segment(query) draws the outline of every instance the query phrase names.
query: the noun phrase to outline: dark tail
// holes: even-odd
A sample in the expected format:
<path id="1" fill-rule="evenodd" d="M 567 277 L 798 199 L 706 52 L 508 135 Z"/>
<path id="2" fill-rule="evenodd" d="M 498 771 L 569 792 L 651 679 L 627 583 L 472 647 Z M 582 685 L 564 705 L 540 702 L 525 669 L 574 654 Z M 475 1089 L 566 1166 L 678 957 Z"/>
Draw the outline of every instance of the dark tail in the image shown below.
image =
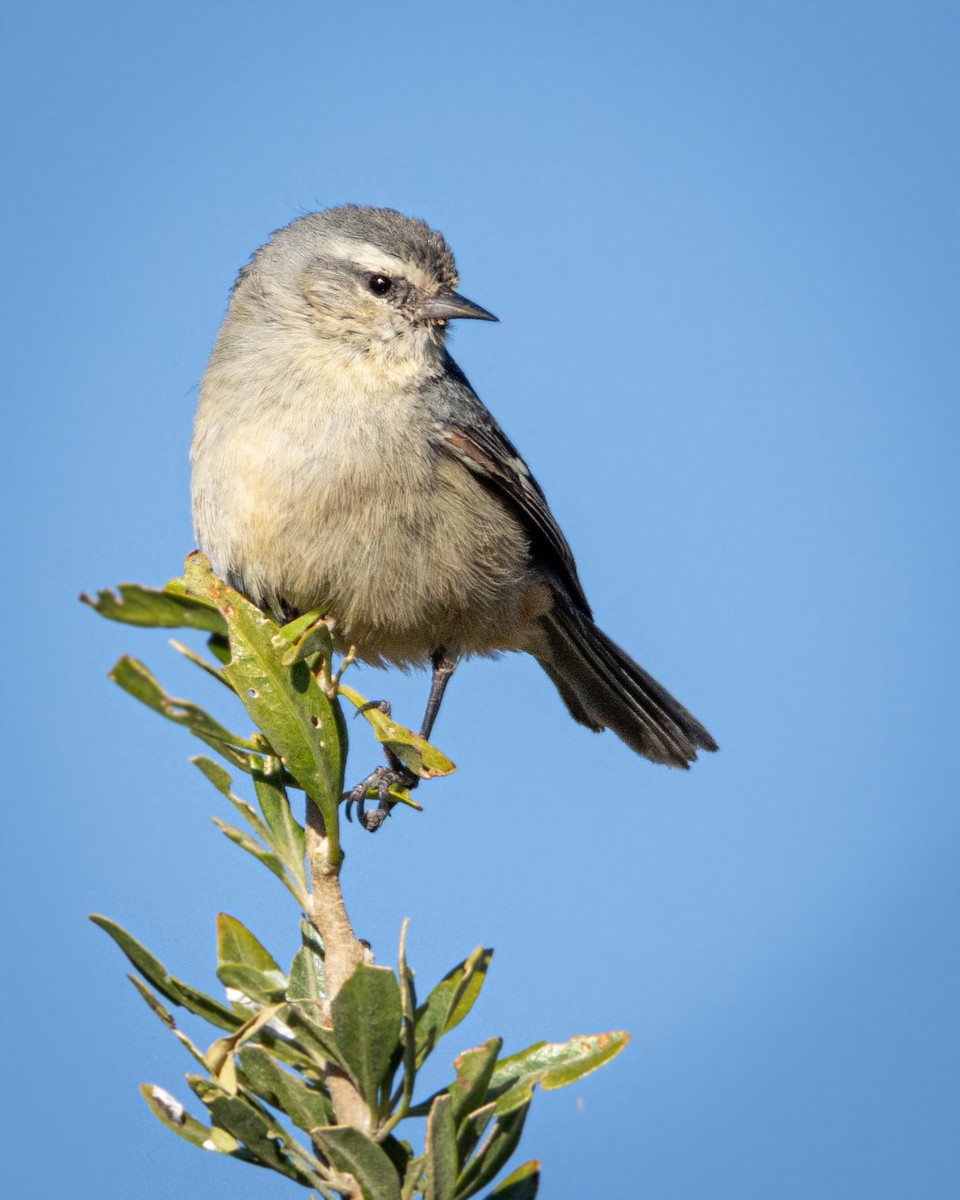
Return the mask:
<path id="1" fill-rule="evenodd" d="M 719 747 L 709 733 L 687 710 L 609 638 L 585 615 L 558 600 L 554 610 L 541 619 L 550 652 L 536 656 L 555 684 L 574 719 L 595 731 L 610 728 L 637 753 L 657 763 L 686 769 L 700 750 L 715 751 Z"/>

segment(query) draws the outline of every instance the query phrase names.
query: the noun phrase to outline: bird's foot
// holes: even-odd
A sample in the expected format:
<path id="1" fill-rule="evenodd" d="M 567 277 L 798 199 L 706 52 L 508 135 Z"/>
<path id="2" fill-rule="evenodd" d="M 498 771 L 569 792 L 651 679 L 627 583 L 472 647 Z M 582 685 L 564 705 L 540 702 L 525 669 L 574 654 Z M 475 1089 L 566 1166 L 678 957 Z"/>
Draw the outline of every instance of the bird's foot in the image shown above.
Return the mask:
<path id="1" fill-rule="evenodd" d="M 352 810 L 355 805 L 359 823 L 368 831 L 374 832 L 382 825 L 399 799 L 391 797 L 390 790 L 395 787 L 409 790 L 417 786 L 420 779 L 400 763 L 389 766 L 379 766 L 349 792 L 346 798 L 345 810 L 348 820 L 352 820 Z M 370 812 L 366 811 L 365 803 L 375 797 L 378 801 L 378 807 Z"/>

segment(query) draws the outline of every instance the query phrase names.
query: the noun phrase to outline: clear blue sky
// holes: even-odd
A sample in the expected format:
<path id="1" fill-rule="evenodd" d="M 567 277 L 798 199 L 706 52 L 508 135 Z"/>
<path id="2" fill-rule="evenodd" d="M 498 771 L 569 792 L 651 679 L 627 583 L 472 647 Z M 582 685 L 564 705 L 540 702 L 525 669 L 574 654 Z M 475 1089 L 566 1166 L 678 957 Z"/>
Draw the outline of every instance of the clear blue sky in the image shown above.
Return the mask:
<path id="1" fill-rule="evenodd" d="M 123 650 L 141 654 L 176 692 L 207 694 L 157 635 L 109 625 L 75 603 L 76 593 L 127 579 L 163 583 L 191 547 L 187 452 L 197 386 L 237 268 L 270 231 L 311 208 L 350 201 L 390 205 L 435 223 L 456 248 L 464 292 L 503 319 L 456 330 L 455 356 L 533 466 L 575 550 L 600 622 L 704 719 L 723 751 L 684 776 L 638 761 L 615 739 L 575 727 L 536 664 L 519 658 L 467 665 L 453 682 L 436 734 L 461 771 L 423 790 L 424 815 L 400 812 L 375 839 L 350 828 L 346 888 L 358 930 L 390 962 L 402 916 L 412 917 L 410 951 L 422 982 L 435 978 L 480 941 L 497 948 L 487 992 L 450 1054 L 500 1031 L 514 1050 L 535 1039 L 625 1026 L 635 1040 L 618 1062 L 574 1089 L 538 1096 L 524 1150 L 544 1160 L 544 1196 L 714 1200 L 956 1200 L 960 986 L 958 962 L 958 294 L 958 6 L 930 2 L 397 4 L 263 3 L 53 4 L 7 7 L 0 38 L 7 172 L 3 191 L 8 603 L 4 1087 L 7 1195 L 109 1199 L 296 1196 L 292 1184 L 190 1149 L 158 1126 L 135 1092 L 145 1078 L 183 1094 L 188 1061 L 123 980 L 124 961 L 85 915 L 99 909 L 127 924 L 181 976 L 212 986 L 213 918 L 221 906 L 250 924 L 282 960 L 293 954 L 297 925 L 283 897 L 207 821 L 217 798 L 186 761 L 191 741 L 112 688 L 104 673 Z M 365 671 L 353 683 L 416 722 L 427 680 Z M 352 775 L 367 771 L 376 753 L 358 728 Z"/>

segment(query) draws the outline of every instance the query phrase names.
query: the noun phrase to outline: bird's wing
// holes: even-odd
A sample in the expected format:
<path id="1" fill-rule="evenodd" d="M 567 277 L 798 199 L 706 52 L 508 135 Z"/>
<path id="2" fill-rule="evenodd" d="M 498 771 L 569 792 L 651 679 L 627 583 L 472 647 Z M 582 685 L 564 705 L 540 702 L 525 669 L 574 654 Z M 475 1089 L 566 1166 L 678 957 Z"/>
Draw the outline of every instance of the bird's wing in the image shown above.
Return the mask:
<path id="1" fill-rule="evenodd" d="M 520 521 L 530 539 L 533 556 L 566 591 L 574 605 L 590 617 L 591 611 L 579 579 L 572 551 L 550 510 L 543 492 L 521 456 L 475 393 L 455 363 L 450 358 L 446 383 L 456 387 L 456 394 L 443 397 L 450 402 L 437 406 L 436 440 L 439 448 L 462 463 L 501 499 Z"/>

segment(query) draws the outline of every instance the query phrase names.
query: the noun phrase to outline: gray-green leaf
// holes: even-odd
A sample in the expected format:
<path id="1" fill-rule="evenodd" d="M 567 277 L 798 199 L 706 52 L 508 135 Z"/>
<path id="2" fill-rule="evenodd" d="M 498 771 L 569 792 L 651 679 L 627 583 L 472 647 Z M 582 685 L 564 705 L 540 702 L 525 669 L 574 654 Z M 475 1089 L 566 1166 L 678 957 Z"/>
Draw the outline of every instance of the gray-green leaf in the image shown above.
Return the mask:
<path id="1" fill-rule="evenodd" d="M 478 947 L 467 959 L 451 970 L 431 992 L 416 1014 L 417 1064 L 421 1065 L 438 1040 L 463 1020 L 478 998 L 494 951 Z"/>
<path id="2" fill-rule="evenodd" d="M 400 1200 L 400 1182 L 395 1167 L 383 1149 L 357 1129 L 349 1126 L 335 1126 L 314 1130 L 312 1136 L 338 1170 L 353 1176 L 359 1184 L 364 1200 Z"/>
<path id="3" fill-rule="evenodd" d="M 530 1103 L 529 1098 L 524 1104 L 515 1108 L 495 1121 L 486 1139 L 474 1157 L 467 1164 L 457 1182 L 456 1200 L 465 1200 L 493 1180 L 514 1152 L 519 1142 Z"/>
<path id="4" fill-rule="evenodd" d="M 459 1171 L 459 1162 L 452 1102 L 450 1095 L 440 1095 L 434 1102 L 428 1119 L 426 1141 L 426 1181 L 425 1200 L 453 1200 Z"/>
<path id="5" fill-rule="evenodd" d="M 240 1053 L 240 1082 L 263 1100 L 286 1113 L 298 1127 L 308 1133 L 316 1127 L 331 1124 L 335 1119 L 330 1099 L 319 1087 L 309 1084 L 301 1077 L 284 1070 L 269 1052 L 261 1046 L 247 1044 Z"/>
<path id="6" fill-rule="evenodd" d="M 331 1005 L 334 1034 L 350 1073 L 368 1104 L 374 1109 L 378 1108 L 380 1086 L 385 1081 L 394 1052 L 399 1043 L 401 1028 L 401 999 L 399 986 L 392 969 L 360 964 L 341 988 Z"/>
<path id="7" fill-rule="evenodd" d="M 530 1160 L 519 1167 L 500 1183 L 487 1198 L 487 1200 L 535 1200 L 539 1188 L 540 1170 L 540 1163 L 536 1160 Z"/>

